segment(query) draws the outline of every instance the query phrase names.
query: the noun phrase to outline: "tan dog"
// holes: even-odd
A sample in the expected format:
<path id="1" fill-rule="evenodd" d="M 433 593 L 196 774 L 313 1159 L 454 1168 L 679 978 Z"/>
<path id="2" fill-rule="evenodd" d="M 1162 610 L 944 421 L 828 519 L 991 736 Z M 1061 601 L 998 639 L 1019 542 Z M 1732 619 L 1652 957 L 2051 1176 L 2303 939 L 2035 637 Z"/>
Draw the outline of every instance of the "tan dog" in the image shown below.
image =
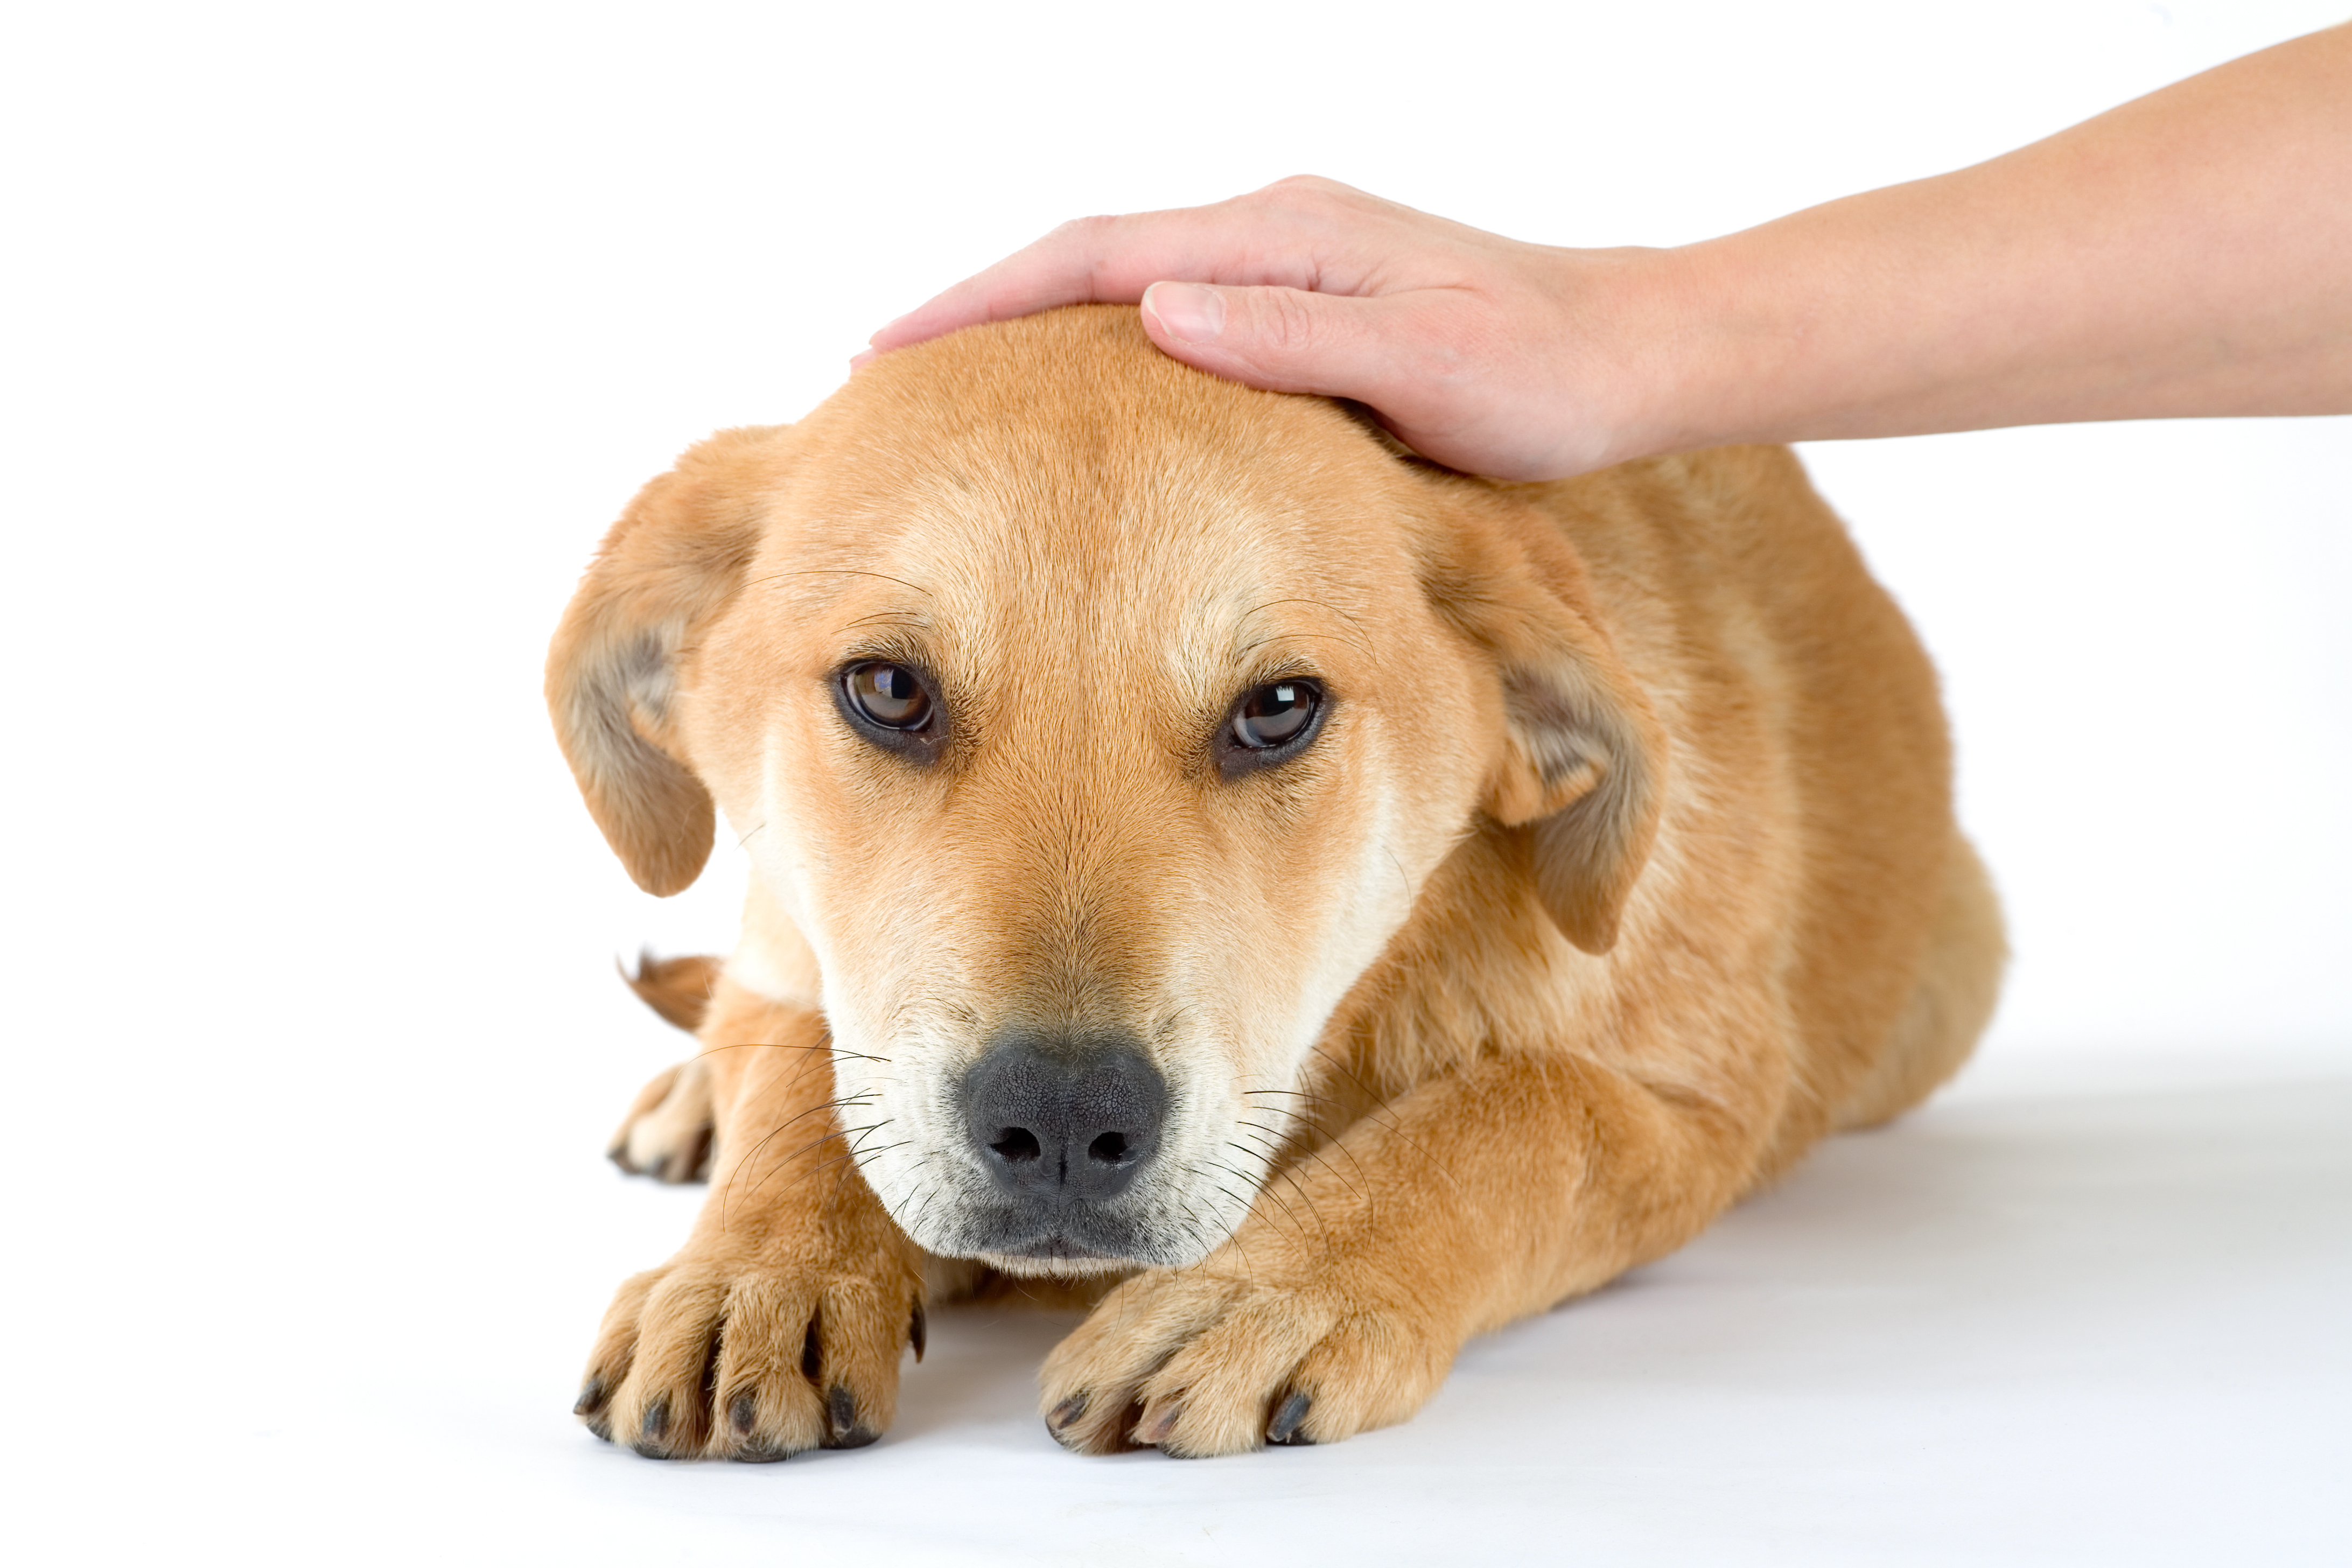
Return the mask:
<path id="1" fill-rule="evenodd" d="M 892 1418 L 902 1349 L 922 1350 L 925 1300 L 1008 1275 L 1129 1277 L 1045 1363 L 1041 1408 L 1067 1447 L 1203 1455 L 1343 1436 L 1411 1415 L 1470 1336 L 1542 1310 L 1677 1247 L 1829 1132 L 1897 1114 L 1955 1070 L 1991 1010 L 2003 953 L 1996 901 L 1949 812 L 1948 745 L 1931 668 L 1787 452 L 1741 448 L 1644 462 L 1559 485 L 1500 486 L 1410 461 L 1332 403 L 1242 389 L 1161 357 L 1125 310 L 1090 307 L 967 331 L 877 361 L 797 426 L 723 432 L 646 487 L 606 540 L 554 640 L 548 694 L 563 746 L 604 835 L 642 887 L 667 895 L 698 874 L 721 809 L 754 867 L 741 943 L 709 984 L 693 962 L 641 975 L 641 990 L 699 1028 L 703 1054 L 647 1089 L 616 1157 L 687 1178 L 716 1130 L 711 1195 L 684 1250 L 622 1287 L 592 1358 L 580 1414 L 646 1455 L 759 1459 L 871 1440 Z"/>

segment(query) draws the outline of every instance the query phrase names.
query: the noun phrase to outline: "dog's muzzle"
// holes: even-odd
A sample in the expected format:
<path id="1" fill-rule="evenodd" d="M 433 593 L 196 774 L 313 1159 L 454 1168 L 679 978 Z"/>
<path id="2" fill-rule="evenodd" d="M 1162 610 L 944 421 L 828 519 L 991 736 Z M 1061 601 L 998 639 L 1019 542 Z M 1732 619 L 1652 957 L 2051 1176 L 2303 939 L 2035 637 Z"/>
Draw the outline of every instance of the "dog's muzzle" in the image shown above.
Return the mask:
<path id="1" fill-rule="evenodd" d="M 986 1206 L 972 1235 L 976 1251 L 1043 1260 L 1126 1259 L 1148 1251 L 1148 1241 L 1119 1201 L 1158 1152 L 1169 1098 L 1165 1081 L 1132 1036 L 1116 1032 L 1061 1033 L 1031 1030 L 1002 1035 L 969 1069 L 960 1089 L 964 1126 L 1000 1201 Z"/>

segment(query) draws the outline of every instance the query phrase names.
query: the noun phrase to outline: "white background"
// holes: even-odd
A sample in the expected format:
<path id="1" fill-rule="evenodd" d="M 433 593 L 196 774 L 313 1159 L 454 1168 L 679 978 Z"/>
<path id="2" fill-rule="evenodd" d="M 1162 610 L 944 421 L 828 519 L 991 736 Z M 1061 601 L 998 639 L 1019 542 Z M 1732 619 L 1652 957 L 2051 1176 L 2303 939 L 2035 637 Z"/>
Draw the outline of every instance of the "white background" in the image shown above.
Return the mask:
<path id="1" fill-rule="evenodd" d="M 157 1553 L 170 1542 L 275 1560 L 841 1544 L 944 1555 L 1213 1562 L 1298 1542 L 1581 1542 L 1699 1561 L 2084 1558 L 2264 1542 L 2272 1562 L 2341 1548 L 2342 1447 L 2346 1361 L 2323 1324 L 2346 1299 L 2341 1158 L 2352 1024 L 2343 959 L 2352 751 L 2352 420 L 2077 427 L 1811 447 L 1805 457 L 1938 656 L 1959 737 L 1963 811 L 2007 895 L 2020 959 L 1977 1086 L 1902 1131 L 1831 1150 L 1794 1184 L 1631 1286 L 1478 1346 L 1422 1424 L 1330 1450 L 1202 1467 L 1063 1458 L 1027 1415 L 1025 1373 L 1057 1325 L 950 1321 L 882 1448 L 759 1470 L 650 1465 L 593 1445 L 562 1413 L 605 1291 L 681 1234 L 692 1199 L 620 1182 L 597 1155 L 627 1094 L 681 1047 L 619 991 L 615 952 L 724 949 L 741 872 L 730 861 L 667 904 L 634 891 L 578 805 L 537 697 L 543 643 L 596 536 L 639 483 L 713 426 L 793 418 L 828 393 L 873 327 L 1068 216 L 1208 200 L 1309 170 L 1498 231 L 1556 243 L 1677 243 L 1995 153 L 2224 58 L 2339 18 L 2336 0 L 1982 0 L 1972 5 L 1655 4 L 1044 6 L 54 6 L 0 33 L 8 766 L 9 1334 L 15 1532 L 45 1531 L 63 1558 Z M 2237 1246 L 2237 1287 L 2181 1298 L 2180 1271 Z M 1958 1355 L 2019 1371 L 1993 1384 L 1906 1375 Z M 2175 1232 L 2148 1205 L 2186 1184 L 2210 1211 Z M 2115 1359 L 2116 1346 L 2193 1342 L 2221 1360 Z M 1825 1347 L 1855 1343 L 1885 1376 L 1836 1376 Z M 1721 1481 L 1746 1444 L 1774 1451 L 1761 1480 Z M 2040 1215 L 1989 1241 L 1959 1215 Z M 1860 1446 L 1809 1467 L 1806 1434 Z M 1790 1333 L 1723 1335 L 1781 1310 Z"/>

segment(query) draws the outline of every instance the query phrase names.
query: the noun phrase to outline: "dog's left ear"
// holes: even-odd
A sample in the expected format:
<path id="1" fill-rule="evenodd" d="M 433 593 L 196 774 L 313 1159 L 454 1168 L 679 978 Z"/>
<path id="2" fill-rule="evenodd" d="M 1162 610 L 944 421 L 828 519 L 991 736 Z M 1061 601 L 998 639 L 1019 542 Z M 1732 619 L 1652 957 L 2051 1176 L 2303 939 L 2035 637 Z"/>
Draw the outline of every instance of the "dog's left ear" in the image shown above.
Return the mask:
<path id="1" fill-rule="evenodd" d="M 715 804 L 695 770 L 677 721 L 678 660 L 736 593 L 758 539 L 759 504 L 783 460 L 790 426 L 725 430 L 688 451 L 672 470 L 646 484 L 608 534 L 568 608 L 550 649 L 545 692 L 558 738 L 593 817 L 635 881 L 646 891 L 667 897 L 692 884 L 708 858 L 715 834 Z"/>
<path id="2" fill-rule="evenodd" d="M 1584 952 L 1600 954 L 1614 944 L 1622 910 L 1652 847 L 1661 814 L 1666 748 L 1664 731 L 1645 694 L 1591 616 L 1581 570 L 1571 558 L 1535 559 L 1474 525 L 1444 552 L 1452 559 L 1424 573 L 1424 589 L 1441 613 L 1491 656 L 1500 684 L 1507 737 L 1485 806 L 1495 821 L 1529 835 L 1539 901 L 1564 935 Z"/>

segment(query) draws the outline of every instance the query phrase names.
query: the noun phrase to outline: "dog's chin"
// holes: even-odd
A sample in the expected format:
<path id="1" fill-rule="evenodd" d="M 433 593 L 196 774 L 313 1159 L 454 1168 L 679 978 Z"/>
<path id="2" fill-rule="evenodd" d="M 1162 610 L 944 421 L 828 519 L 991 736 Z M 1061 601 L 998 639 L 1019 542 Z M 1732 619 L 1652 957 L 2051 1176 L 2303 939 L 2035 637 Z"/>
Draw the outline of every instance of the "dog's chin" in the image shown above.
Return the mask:
<path id="1" fill-rule="evenodd" d="M 1124 1247 L 1109 1237 L 1076 1236 L 1057 1229 L 1014 1239 L 1000 1236 L 956 1248 L 952 1255 L 971 1258 L 1001 1272 L 1014 1276 L 1072 1279 L 1129 1274 L 1150 1268 L 1182 1268 L 1199 1262 L 1215 1248 L 1201 1245 L 1200 1238 L 1168 1236 L 1134 1236 Z"/>
<path id="2" fill-rule="evenodd" d="M 1004 1274 L 1032 1278 L 1076 1279 L 1128 1274 L 1150 1266 L 1147 1260 L 1097 1253 L 1054 1239 L 1018 1253 L 985 1252 L 975 1255 L 976 1259 Z"/>

